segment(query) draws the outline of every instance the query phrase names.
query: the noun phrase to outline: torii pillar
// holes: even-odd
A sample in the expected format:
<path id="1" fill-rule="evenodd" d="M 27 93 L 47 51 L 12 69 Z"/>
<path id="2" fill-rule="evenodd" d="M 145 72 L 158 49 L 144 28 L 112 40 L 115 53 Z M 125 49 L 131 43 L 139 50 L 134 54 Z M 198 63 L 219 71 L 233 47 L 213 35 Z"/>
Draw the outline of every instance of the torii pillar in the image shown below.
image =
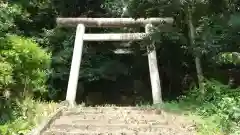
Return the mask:
<path id="1" fill-rule="evenodd" d="M 137 19 L 127 18 L 57 18 L 57 24 L 61 26 L 68 26 L 73 27 L 71 26 L 77 27 L 75 40 L 73 53 L 70 74 L 68 84 L 66 99 L 70 104 L 72 106 L 74 106 L 76 97 L 80 66 L 82 57 L 83 47 L 83 41 L 136 41 L 143 40 L 149 35 L 151 27 L 155 24 L 165 26 L 173 23 L 173 18 L 150 18 L 146 19 L 142 18 Z M 148 58 L 150 77 L 152 89 L 152 93 L 153 103 L 156 104 L 162 103 L 161 81 L 160 80 L 158 68 L 156 50 L 154 44 L 152 49 L 148 54 Z M 120 27 L 133 26 L 137 25 L 145 27 L 145 33 L 121 33 L 117 34 L 113 33 L 109 34 L 85 34 L 85 27 Z"/>

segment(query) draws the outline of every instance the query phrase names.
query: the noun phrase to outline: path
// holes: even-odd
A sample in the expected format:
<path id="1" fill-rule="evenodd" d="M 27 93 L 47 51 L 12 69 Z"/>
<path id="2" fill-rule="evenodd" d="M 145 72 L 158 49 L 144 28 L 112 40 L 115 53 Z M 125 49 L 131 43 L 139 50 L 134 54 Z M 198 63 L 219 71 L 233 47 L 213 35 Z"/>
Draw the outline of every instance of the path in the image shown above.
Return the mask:
<path id="1" fill-rule="evenodd" d="M 78 107 L 80 108 L 68 110 L 62 114 L 59 119 L 55 120 L 47 131 L 42 135 L 194 135 L 192 126 L 183 117 L 154 110 L 145 110 L 134 107 Z"/>

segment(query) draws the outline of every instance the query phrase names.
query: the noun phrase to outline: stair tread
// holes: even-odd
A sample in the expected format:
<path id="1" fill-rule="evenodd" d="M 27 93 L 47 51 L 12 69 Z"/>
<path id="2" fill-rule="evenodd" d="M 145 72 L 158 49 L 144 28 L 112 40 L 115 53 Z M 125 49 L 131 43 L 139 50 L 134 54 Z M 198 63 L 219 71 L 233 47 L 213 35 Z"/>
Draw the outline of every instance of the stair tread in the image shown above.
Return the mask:
<path id="1" fill-rule="evenodd" d="M 165 115 L 166 113 L 160 111 L 160 113 L 153 109 L 140 109 L 136 107 L 79 107 L 81 108 L 76 108 L 63 112 L 62 116 L 55 120 L 53 122 L 47 130 L 42 135 L 193 135 L 191 129 L 187 127 L 188 123 L 185 120 L 178 117 L 177 124 L 176 121 L 176 116 L 169 114 Z"/>
<path id="2" fill-rule="evenodd" d="M 166 135 L 166 133 L 172 135 L 192 135 L 188 133 L 184 134 L 183 133 L 179 134 L 176 131 L 163 129 L 158 131 L 134 131 L 121 129 L 117 130 L 110 130 L 102 129 L 94 131 L 84 130 L 78 129 L 74 129 L 70 131 L 65 130 L 65 131 L 61 129 L 52 129 L 47 131 L 42 135 L 110 135 L 108 134 L 117 135 Z"/>
<path id="3" fill-rule="evenodd" d="M 145 113 L 152 114 L 160 114 L 163 112 L 160 110 L 146 110 L 128 109 L 118 110 L 112 109 L 110 110 L 102 108 L 102 109 L 97 110 L 93 109 L 89 109 L 87 110 L 85 109 L 71 110 L 64 112 L 65 117 L 66 116 L 73 115 L 91 114 L 113 114 L 118 113 L 133 114 L 147 114 Z"/>
<path id="4" fill-rule="evenodd" d="M 165 125 L 169 123 L 169 121 L 167 121 L 161 120 L 163 121 L 157 120 L 151 120 L 141 119 L 143 120 L 139 119 L 57 119 L 56 121 L 55 119 L 54 125 L 64 124 L 68 123 L 75 124 L 90 124 L 95 123 L 95 125 L 99 125 L 100 123 L 100 125 L 109 124 L 150 124 L 155 125 L 159 124 L 161 125 Z"/>
<path id="5" fill-rule="evenodd" d="M 156 125 L 140 124 L 142 125 L 138 124 L 126 124 L 122 123 L 124 124 L 102 124 L 104 125 L 98 124 L 99 125 L 93 124 L 89 125 L 79 124 L 71 125 L 67 124 L 57 125 L 52 125 L 52 128 L 67 129 L 65 130 L 76 129 L 88 129 L 90 130 L 105 129 L 103 128 L 108 129 L 129 129 L 133 130 L 138 129 L 140 130 L 157 129 L 155 130 L 165 128 L 165 129 L 172 128 L 167 125 Z"/>
<path id="6" fill-rule="evenodd" d="M 139 120 L 144 121 L 142 120 L 153 121 L 159 121 L 166 120 L 162 117 L 164 116 L 152 115 L 122 115 L 114 114 L 110 115 L 94 114 L 96 115 L 91 114 L 87 114 L 85 115 L 69 116 L 62 116 L 58 119 L 55 121 L 62 121 L 60 120 L 66 121 L 70 121 L 87 120 L 127 120 L 125 119 L 132 120 Z M 174 120 L 174 117 L 171 119 Z"/>

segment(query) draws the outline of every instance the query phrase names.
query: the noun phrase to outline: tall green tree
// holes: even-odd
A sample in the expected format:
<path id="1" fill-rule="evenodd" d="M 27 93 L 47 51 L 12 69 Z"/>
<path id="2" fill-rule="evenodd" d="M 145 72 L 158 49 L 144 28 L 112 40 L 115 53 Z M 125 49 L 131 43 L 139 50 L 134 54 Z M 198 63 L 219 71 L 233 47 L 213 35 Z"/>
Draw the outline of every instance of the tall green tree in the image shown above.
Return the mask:
<path id="1" fill-rule="evenodd" d="M 221 0 L 222 1 L 206 0 L 208 1 L 194 0 L 172 1 L 159 1 L 155 0 L 151 1 L 143 0 L 140 1 L 134 0 L 127 2 L 129 16 L 136 18 L 140 17 L 160 17 L 171 16 L 175 18 L 175 25 L 176 29 L 179 33 L 178 35 L 180 39 L 186 38 L 187 50 L 190 51 L 195 60 L 196 70 L 198 78 L 198 83 L 201 91 L 204 92 L 203 84 L 203 80 L 204 76 L 202 62 L 201 62 L 203 57 L 214 57 L 222 51 L 224 51 L 226 39 L 230 39 L 226 35 L 230 34 L 229 31 L 230 28 L 228 23 L 229 23 L 230 13 L 232 17 L 236 13 L 236 9 L 237 2 Z M 157 38 L 155 35 L 155 40 L 161 39 L 159 33 Z M 108 3 L 113 4 L 114 2 L 107 1 Z M 110 7 L 115 7 L 113 6 L 107 6 Z M 119 9 L 123 8 L 123 6 L 120 8 Z"/>

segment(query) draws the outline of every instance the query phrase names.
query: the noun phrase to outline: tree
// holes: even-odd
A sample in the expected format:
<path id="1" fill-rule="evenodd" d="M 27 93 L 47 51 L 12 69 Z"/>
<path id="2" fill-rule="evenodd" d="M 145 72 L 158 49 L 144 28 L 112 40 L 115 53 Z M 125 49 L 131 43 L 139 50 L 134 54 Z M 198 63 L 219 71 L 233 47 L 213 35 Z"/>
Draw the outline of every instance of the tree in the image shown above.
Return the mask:
<path id="1" fill-rule="evenodd" d="M 204 93 L 204 84 L 203 80 L 204 76 L 203 69 L 201 62 L 201 58 L 207 55 L 213 57 L 217 55 L 224 47 L 224 40 L 228 38 L 222 36 L 227 34 L 226 28 L 230 29 L 227 25 L 229 15 L 233 8 L 235 4 L 231 4 L 227 1 L 222 0 L 217 2 L 213 0 L 204 1 L 198 0 L 170 1 L 151 1 L 141 0 L 142 1 L 133 0 L 128 2 L 128 11 L 129 15 L 135 18 L 142 16 L 146 17 L 157 16 L 172 16 L 175 18 L 175 22 L 176 30 L 181 33 L 179 38 L 182 39 L 186 38 L 188 46 L 187 48 L 191 53 L 195 60 L 196 69 L 198 78 L 198 83 L 201 91 Z M 155 34 L 154 39 L 156 40 L 160 39 L 161 32 L 156 32 L 159 34 Z M 217 3 L 220 6 L 213 6 Z M 227 11 L 222 12 L 222 11 L 227 8 Z M 159 28 L 155 30 L 160 30 Z M 215 32 L 221 32 L 219 33 Z"/>

